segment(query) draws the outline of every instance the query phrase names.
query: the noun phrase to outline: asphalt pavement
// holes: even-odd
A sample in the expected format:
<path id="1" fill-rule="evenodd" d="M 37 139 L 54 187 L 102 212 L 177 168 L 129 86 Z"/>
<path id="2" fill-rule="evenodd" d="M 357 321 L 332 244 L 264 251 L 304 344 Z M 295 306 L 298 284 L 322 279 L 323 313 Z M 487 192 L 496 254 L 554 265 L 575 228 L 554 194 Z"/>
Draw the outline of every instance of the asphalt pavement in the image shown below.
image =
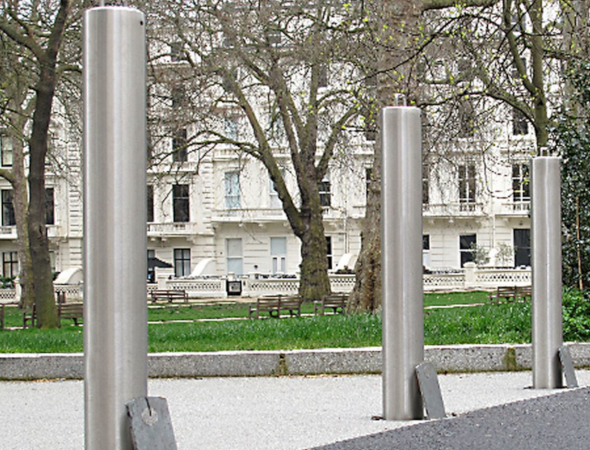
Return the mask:
<path id="1" fill-rule="evenodd" d="M 587 418 L 590 411 L 589 390 L 585 388 L 574 390 L 531 390 L 532 372 L 508 372 L 438 375 L 448 418 L 443 420 L 394 422 L 371 419 L 382 414 L 381 377 L 373 375 L 351 376 L 155 379 L 149 380 L 149 395 L 167 398 L 179 449 L 248 449 L 297 450 L 329 445 L 329 449 L 418 448 L 424 449 L 465 448 L 507 449 L 552 448 L 586 448 L 590 446 Z M 0 449 L 83 449 L 84 415 L 83 381 L 0 381 Z M 590 386 L 590 371 L 577 370 L 579 386 Z M 529 400 L 557 393 L 544 399 Z"/>

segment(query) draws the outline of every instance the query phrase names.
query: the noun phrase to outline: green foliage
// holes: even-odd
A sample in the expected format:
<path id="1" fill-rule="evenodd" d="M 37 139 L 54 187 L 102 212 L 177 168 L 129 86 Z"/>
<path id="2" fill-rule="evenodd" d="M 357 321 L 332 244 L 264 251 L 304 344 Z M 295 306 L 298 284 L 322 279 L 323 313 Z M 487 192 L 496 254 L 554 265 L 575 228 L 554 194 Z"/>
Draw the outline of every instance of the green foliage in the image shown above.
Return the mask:
<path id="1" fill-rule="evenodd" d="M 563 107 L 557 118 L 555 126 L 551 129 L 552 145 L 551 150 L 558 153 L 563 159 L 562 168 L 562 218 L 564 230 L 563 251 L 563 267 L 564 283 L 572 287 L 579 286 L 580 279 L 585 287 L 590 287 L 590 188 L 590 99 L 590 62 L 573 62 L 568 76 L 573 92 L 568 105 Z"/>
<path id="2" fill-rule="evenodd" d="M 10 288 L 14 288 L 14 281 L 16 277 L 0 277 L 0 288 L 3 289 Z"/>
<path id="3" fill-rule="evenodd" d="M 565 289 L 563 297 L 563 331 L 564 341 L 590 341 L 590 292 L 586 291 L 582 292 L 574 289 Z"/>

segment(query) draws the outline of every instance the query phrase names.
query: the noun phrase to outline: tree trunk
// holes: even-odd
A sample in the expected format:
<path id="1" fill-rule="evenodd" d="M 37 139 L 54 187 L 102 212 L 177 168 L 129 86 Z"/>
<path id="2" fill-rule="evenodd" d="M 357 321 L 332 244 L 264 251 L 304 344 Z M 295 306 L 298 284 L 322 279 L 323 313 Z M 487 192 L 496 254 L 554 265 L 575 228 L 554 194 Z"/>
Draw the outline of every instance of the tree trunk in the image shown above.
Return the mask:
<path id="1" fill-rule="evenodd" d="M 301 241 L 301 256 L 302 260 L 299 293 L 303 300 L 307 301 L 320 300 L 325 295 L 329 295 L 331 291 L 330 283 L 328 275 L 328 262 L 326 248 L 326 241 L 321 208 L 318 195 L 318 204 L 316 210 L 309 214 L 303 214 L 303 231 L 299 237 Z"/>
<path id="2" fill-rule="evenodd" d="M 33 270 L 29 243 L 28 226 L 28 193 L 25 174 L 23 145 L 20 139 L 15 138 L 13 141 L 13 165 L 12 169 L 14 177 L 12 182 L 13 190 L 13 202 L 15 214 L 17 233 L 17 248 L 19 260 L 19 282 L 21 286 L 21 294 L 19 306 L 23 309 L 32 309 L 34 302 L 34 290 L 32 274 Z"/>
<path id="3" fill-rule="evenodd" d="M 41 71 L 41 76 L 38 85 L 35 112 L 33 118 L 33 128 L 29 145 L 30 149 L 29 188 L 30 193 L 28 230 L 32 264 L 34 268 L 33 273 L 33 280 L 37 313 L 37 323 L 39 328 L 54 328 L 59 326 L 59 322 L 55 300 L 48 241 L 45 223 L 45 159 L 47 151 L 48 132 L 53 98 L 55 89 L 55 74 L 54 65 L 50 67 L 44 66 Z"/>
<path id="4" fill-rule="evenodd" d="M 372 313 L 380 309 L 382 297 L 381 248 L 381 212 L 380 208 L 381 184 L 381 155 L 380 146 L 376 145 L 372 172 L 367 199 L 366 211 L 361 238 L 361 251 L 355 267 L 356 279 L 355 285 L 348 302 L 348 308 L 352 311 L 367 311 Z"/>
<path id="5" fill-rule="evenodd" d="M 378 16 L 382 22 L 377 21 L 381 42 L 388 42 L 388 46 L 376 58 L 378 62 L 377 72 L 381 74 L 378 78 L 377 106 L 380 108 L 394 104 L 394 94 L 411 91 L 416 88 L 405 84 L 412 78 L 404 73 L 404 67 L 398 67 L 392 74 L 392 69 L 398 62 L 409 58 L 418 42 L 407 37 L 418 29 L 418 23 L 424 4 L 419 0 L 405 0 L 396 2 L 381 2 Z M 381 268 L 381 147 L 376 142 L 373 160 L 372 178 L 370 183 L 362 234 L 361 249 L 355 268 L 356 279 L 355 286 L 349 300 L 349 311 L 378 311 L 381 306 L 382 275 Z M 394 55 L 389 49 L 395 49 Z"/>

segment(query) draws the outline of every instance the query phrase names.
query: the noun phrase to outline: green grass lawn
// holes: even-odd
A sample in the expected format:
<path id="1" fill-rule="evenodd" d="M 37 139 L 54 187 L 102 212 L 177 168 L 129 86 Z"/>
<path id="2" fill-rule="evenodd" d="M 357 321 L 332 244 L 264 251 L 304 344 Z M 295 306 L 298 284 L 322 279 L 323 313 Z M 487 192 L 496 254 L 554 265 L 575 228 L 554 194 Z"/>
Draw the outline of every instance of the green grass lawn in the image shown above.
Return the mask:
<path id="1" fill-rule="evenodd" d="M 489 301 L 489 293 L 485 291 L 472 291 L 468 292 L 438 293 L 426 293 L 424 296 L 424 307 L 435 306 L 446 306 L 451 305 L 472 304 L 485 303 Z"/>
<path id="2" fill-rule="evenodd" d="M 248 318 L 249 305 L 242 303 L 227 304 L 223 303 L 213 304 L 192 304 L 159 304 L 155 306 L 151 305 L 148 310 L 148 320 L 153 322 L 164 321 L 213 319 L 220 318 Z M 429 293 L 424 295 L 424 306 L 442 306 L 460 304 L 486 303 L 489 293 L 480 291 L 447 293 Z M 5 307 L 5 319 L 6 327 L 22 327 L 22 311 L 15 307 Z M 302 308 L 302 314 L 313 314 L 314 306 L 310 303 L 303 303 Z"/>
<path id="3" fill-rule="evenodd" d="M 245 320 L 217 322 L 171 323 L 149 325 L 149 352 L 247 350 L 283 350 L 309 348 L 337 348 L 371 346 L 381 346 L 381 319 L 380 315 L 352 314 L 346 315 L 293 318 L 277 320 Z M 491 305 L 463 308 L 428 310 L 425 314 L 425 341 L 426 345 L 468 343 L 475 344 L 498 343 L 522 343 L 531 341 L 530 303 Z M 65 326 L 57 330 L 41 331 L 36 329 L 0 331 L 0 353 L 82 352 L 83 348 L 82 327 Z"/>

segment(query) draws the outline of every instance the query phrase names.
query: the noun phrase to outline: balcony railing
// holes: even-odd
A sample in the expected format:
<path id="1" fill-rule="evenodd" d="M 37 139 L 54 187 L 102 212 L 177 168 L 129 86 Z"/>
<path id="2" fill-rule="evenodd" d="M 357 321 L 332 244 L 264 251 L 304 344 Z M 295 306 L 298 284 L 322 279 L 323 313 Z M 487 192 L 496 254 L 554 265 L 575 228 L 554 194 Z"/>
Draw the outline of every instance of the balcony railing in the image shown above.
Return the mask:
<path id="1" fill-rule="evenodd" d="M 196 224 L 189 222 L 176 222 L 174 223 L 148 223 L 147 228 L 148 236 L 154 237 L 155 236 L 161 237 L 172 236 L 181 236 L 189 234 L 196 234 Z"/>
<path id="2" fill-rule="evenodd" d="M 530 205 L 531 205 L 530 201 L 516 201 L 502 204 L 502 213 L 508 215 L 518 215 L 516 216 L 524 215 L 528 215 L 530 211 Z"/>
<path id="3" fill-rule="evenodd" d="M 212 221 L 217 222 L 228 221 L 232 222 L 235 221 L 267 221 L 282 221 L 286 220 L 286 216 L 281 208 L 243 208 L 239 209 L 219 209 L 213 210 L 213 214 Z"/>
<path id="4" fill-rule="evenodd" d="M 466 203 L 433 204 L 423 204 L 423 213 L 425 217 L 459 217 L 466 216 L 464 217 L 480 216 L 484 215 L 483 208 L 483 204 L 479 203 L 468 202 Z"/>
<path id="5" fill-rule="evenodd" d="M 0 240 L 6 240 L 17 239 L 17 235 L 16 226 L 12 225 L 13 226 L 0 226 Z M 46 225 L 48 238 L 57 238 L 62 237 L 62 227 L 59 225 Z"/>

